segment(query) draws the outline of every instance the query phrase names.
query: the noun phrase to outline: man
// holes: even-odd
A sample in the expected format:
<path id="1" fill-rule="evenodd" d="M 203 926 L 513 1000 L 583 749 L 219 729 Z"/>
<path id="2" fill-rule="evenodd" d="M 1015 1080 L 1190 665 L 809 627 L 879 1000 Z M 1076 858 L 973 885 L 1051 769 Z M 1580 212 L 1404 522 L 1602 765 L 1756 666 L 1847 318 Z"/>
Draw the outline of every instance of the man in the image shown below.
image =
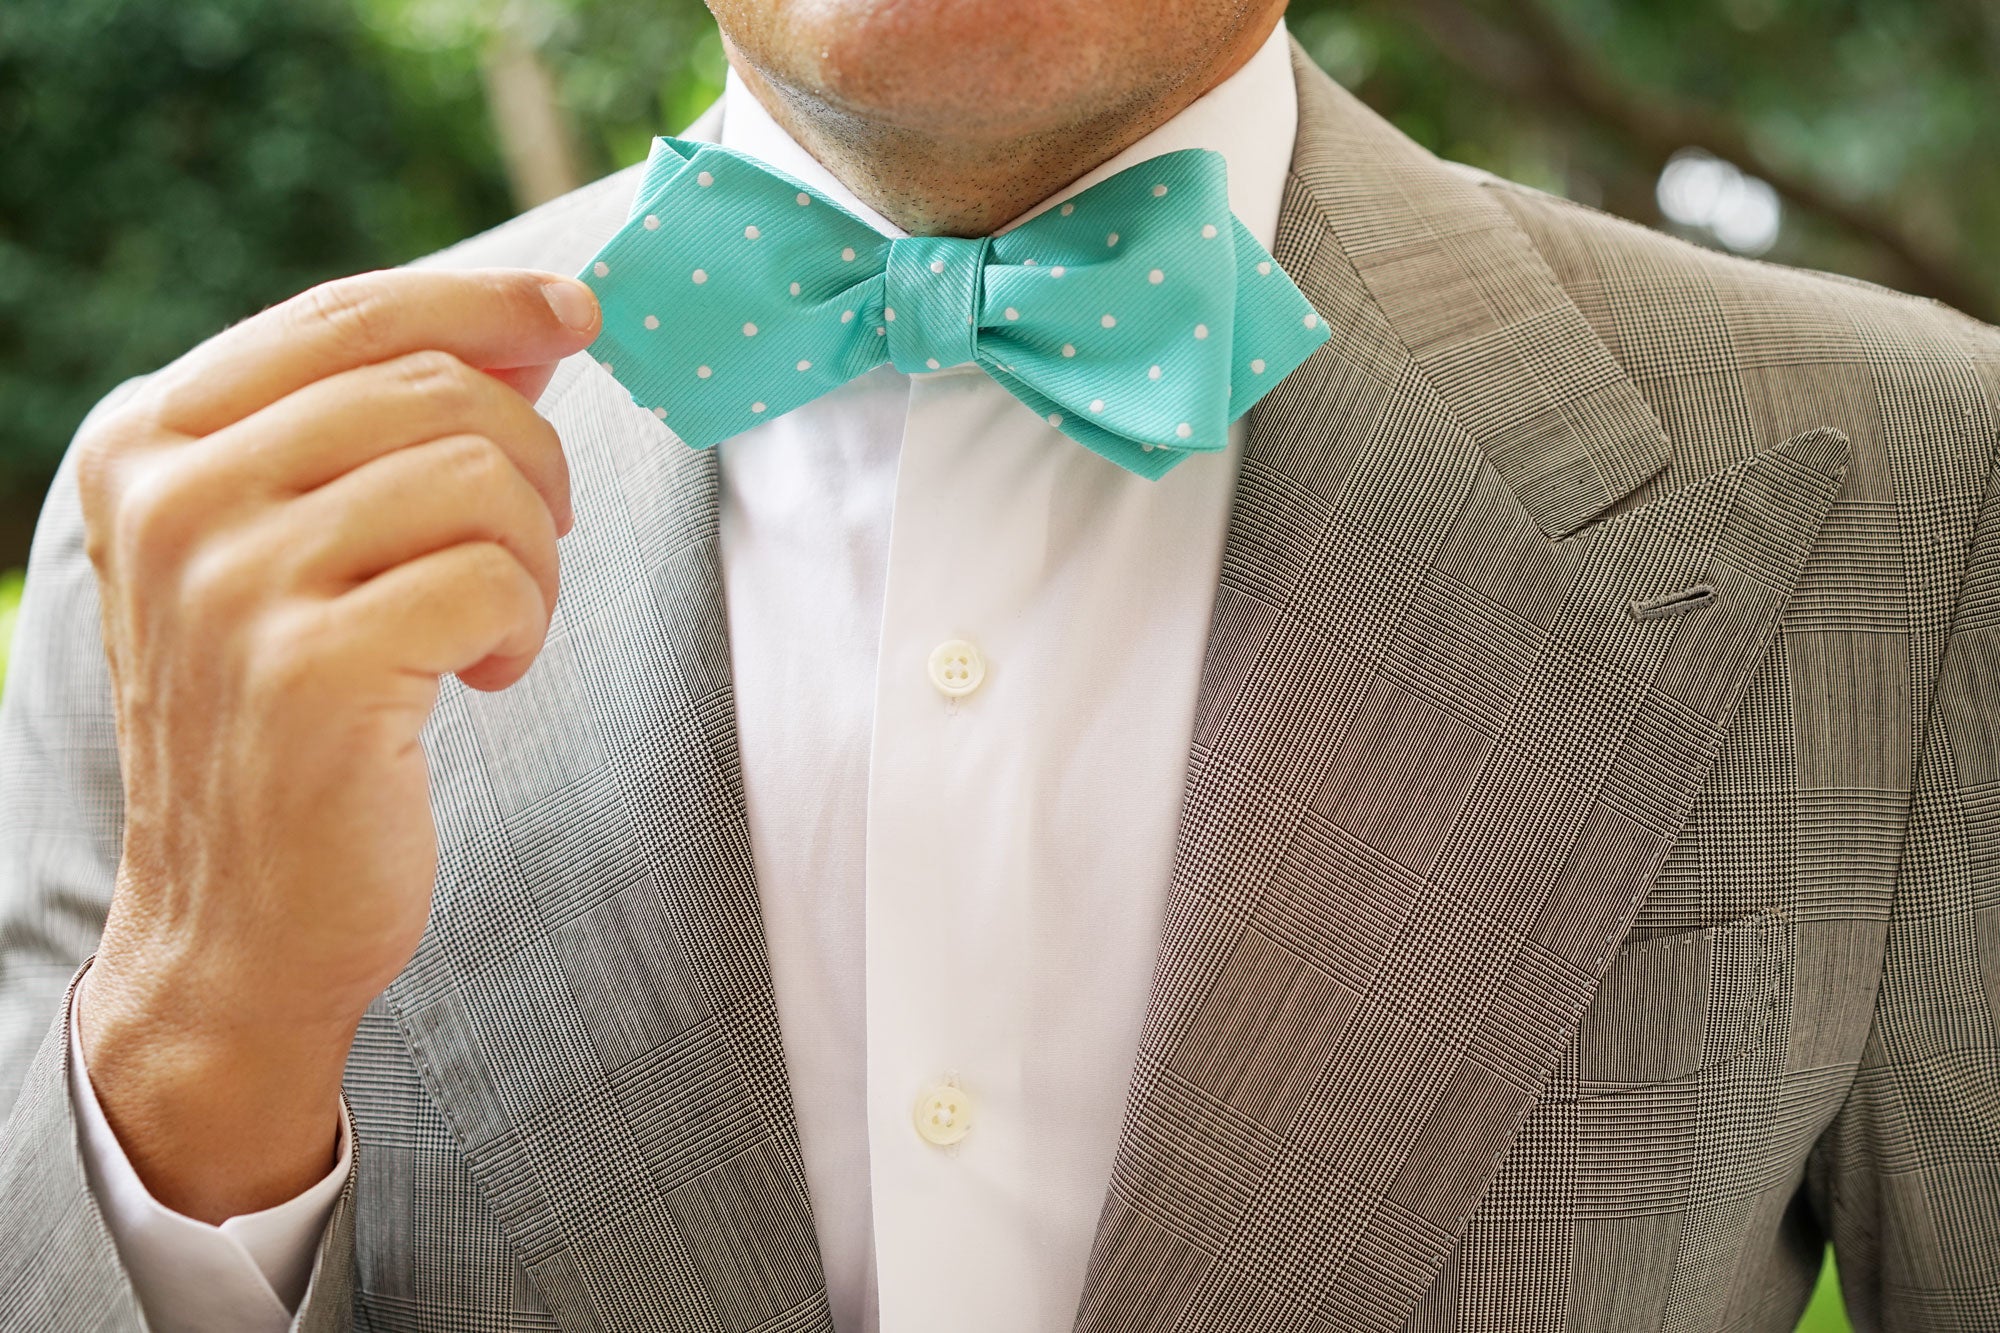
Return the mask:
<path id="1" fill-rule="evenodd" d="M 0 1325 L 25 1328 L 257 1328 L 815 1330 L 1781 1330 L 1795 1323 L 1830 1238 L 1860 1328 L 2000 1328 L 2000 481 L 2000 330 L 1881 288 L 1724 257 L 1428 155 L 1315 70 L 1284 33 L 1281 4 L 720 2 L 730 88 L 688 136 L 746 153 L 889 235 L 987 236 L 1179 148 L 1221 154 L 1231 210 L 1331 334 L 1212 449 L 1151 479 L 1081 446 L 977 365 L 875 369 L 701 451 L 627 390 L 586 276 L 633 217 L 646 167 L 624 171 L 406 270 L 333 284 L 244 322 L 100 406 L 65 459 L 36 538 L 4 716 L 4 1069 L 21 1091 L 0 1150 Z"/>

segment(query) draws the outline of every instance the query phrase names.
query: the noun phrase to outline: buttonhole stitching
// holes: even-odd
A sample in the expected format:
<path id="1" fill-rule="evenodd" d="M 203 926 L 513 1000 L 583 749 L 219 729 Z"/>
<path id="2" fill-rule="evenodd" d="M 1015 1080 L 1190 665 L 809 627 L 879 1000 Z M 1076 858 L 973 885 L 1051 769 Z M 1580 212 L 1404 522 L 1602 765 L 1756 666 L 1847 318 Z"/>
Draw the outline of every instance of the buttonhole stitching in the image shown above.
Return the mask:
<path id="1" fill-rule="evenodd" d="M 1628 606 L 1634 619 L 1642 620 L 1677 616 L 1706 605 L 1715 599 L 1715 592 L 1711 584 L 1701 583 L 1688 588 L 1647 599 L 1633 599 Z"/>

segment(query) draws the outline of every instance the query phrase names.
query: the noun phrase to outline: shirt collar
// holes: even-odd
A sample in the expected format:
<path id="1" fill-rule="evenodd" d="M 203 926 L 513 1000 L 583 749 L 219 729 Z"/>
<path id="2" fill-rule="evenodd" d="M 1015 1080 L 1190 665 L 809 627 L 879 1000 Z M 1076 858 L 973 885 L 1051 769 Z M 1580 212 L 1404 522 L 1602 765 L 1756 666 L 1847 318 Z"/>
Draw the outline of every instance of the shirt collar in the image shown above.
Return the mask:
<path id="1" fill-rule="evenodd" d="M 1224 155 L 1231 208 L 1266 250 L 1272 247 L 1297 127 L 1296 90 L 1285 23 L 1281 19 L 1268 39 L 1240 69 L 1159 127 L 1007 224 L 1003 231 L 1140 161 L 1185 148 L 1211 149 Z M 732 69 L 726 75 L 720 144 L 746 153 L 818 190 L 887 236 L 902 237 L 908 234 L 867 206 L 775 121 Z"/>

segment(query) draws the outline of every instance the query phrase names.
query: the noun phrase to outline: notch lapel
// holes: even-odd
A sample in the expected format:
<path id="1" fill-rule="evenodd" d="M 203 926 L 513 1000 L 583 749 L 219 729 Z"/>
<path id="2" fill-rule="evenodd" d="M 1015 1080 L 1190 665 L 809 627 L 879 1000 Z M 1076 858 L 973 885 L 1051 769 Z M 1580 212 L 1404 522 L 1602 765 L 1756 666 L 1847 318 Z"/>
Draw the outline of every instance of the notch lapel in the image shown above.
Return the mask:
<path id="1" fill-rule="evenodd" d="M 1254 409 L 1205 666 L 1164 936 L 1113 1171 L 1075 1326 L 1082 1333 L 1401 1330 L 1456 1240 L 1589 1000 L 1690 810 L 1846 469 L 1847 438 L 1835 429 L 1811 431 L 1619 513 L 1671 458 L 1659 421 L 1511 219 L 1472 179 L 1424 154 L 1293 49 L 1301 97 L 1300 133 L 1275 253 L 1334 330 L 1329 343 Z"/>
<path id="2" fill-rule="evenodd" d="M 718 550 L 716 456 L 686 449 L 585 356 L 565 361 L 540 404 L 564 438 L 580 520 L 563 545 L 563 592 L 549 638 L 529 674 L 503 693 L 475 693 L 448 676 L 424 734 L 441 849 L 432 915 L 416 957 L 385 995 L 390 1010 L 481 1191 L 549 1309 L 565 1330 L 650 1329 L 832 1333 L 783 1055 L 743 801 Z M 578 268 L 622 219 L 637 174 L 629 172 L 553 244 L 548 266 Z M 720 120 L 713 111 L 688 134 L 713 138 Z"/>

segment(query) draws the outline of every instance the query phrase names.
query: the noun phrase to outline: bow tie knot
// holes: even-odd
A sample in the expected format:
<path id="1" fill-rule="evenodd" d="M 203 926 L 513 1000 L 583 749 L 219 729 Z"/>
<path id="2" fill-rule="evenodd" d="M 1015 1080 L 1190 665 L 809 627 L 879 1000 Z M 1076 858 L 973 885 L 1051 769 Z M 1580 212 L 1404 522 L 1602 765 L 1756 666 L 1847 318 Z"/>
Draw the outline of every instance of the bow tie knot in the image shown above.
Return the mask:
<path id="1" fill-rule="evenodd" d="M 889 246 L 885 270 L 882 316 L 888 355 L 897 370 L 908 373 L 952 367 L 975 361 L 984 273 L 991 239 L 914 236 L 894 239 Z"/>
<path id="2" fill-rule="evenodd" d="M 1328 337 L 1311 305 L 1229 209 L 1222 155 L 1190 148 L 1140 162 L 990 238 L 886 237 L 804 184 L 718 145 L 660 138 L 625 224 L 579 275 L 598 292 L 605 323 L 591 350 L 631 393 L 691 447 L 703 448 L 806 403 L 887 361 L 907 374 L 975 363 L 1052 427 L 1130 471 L 1156 478 L 1191 453 L 1225 448 L 1228 426 Z"/>

